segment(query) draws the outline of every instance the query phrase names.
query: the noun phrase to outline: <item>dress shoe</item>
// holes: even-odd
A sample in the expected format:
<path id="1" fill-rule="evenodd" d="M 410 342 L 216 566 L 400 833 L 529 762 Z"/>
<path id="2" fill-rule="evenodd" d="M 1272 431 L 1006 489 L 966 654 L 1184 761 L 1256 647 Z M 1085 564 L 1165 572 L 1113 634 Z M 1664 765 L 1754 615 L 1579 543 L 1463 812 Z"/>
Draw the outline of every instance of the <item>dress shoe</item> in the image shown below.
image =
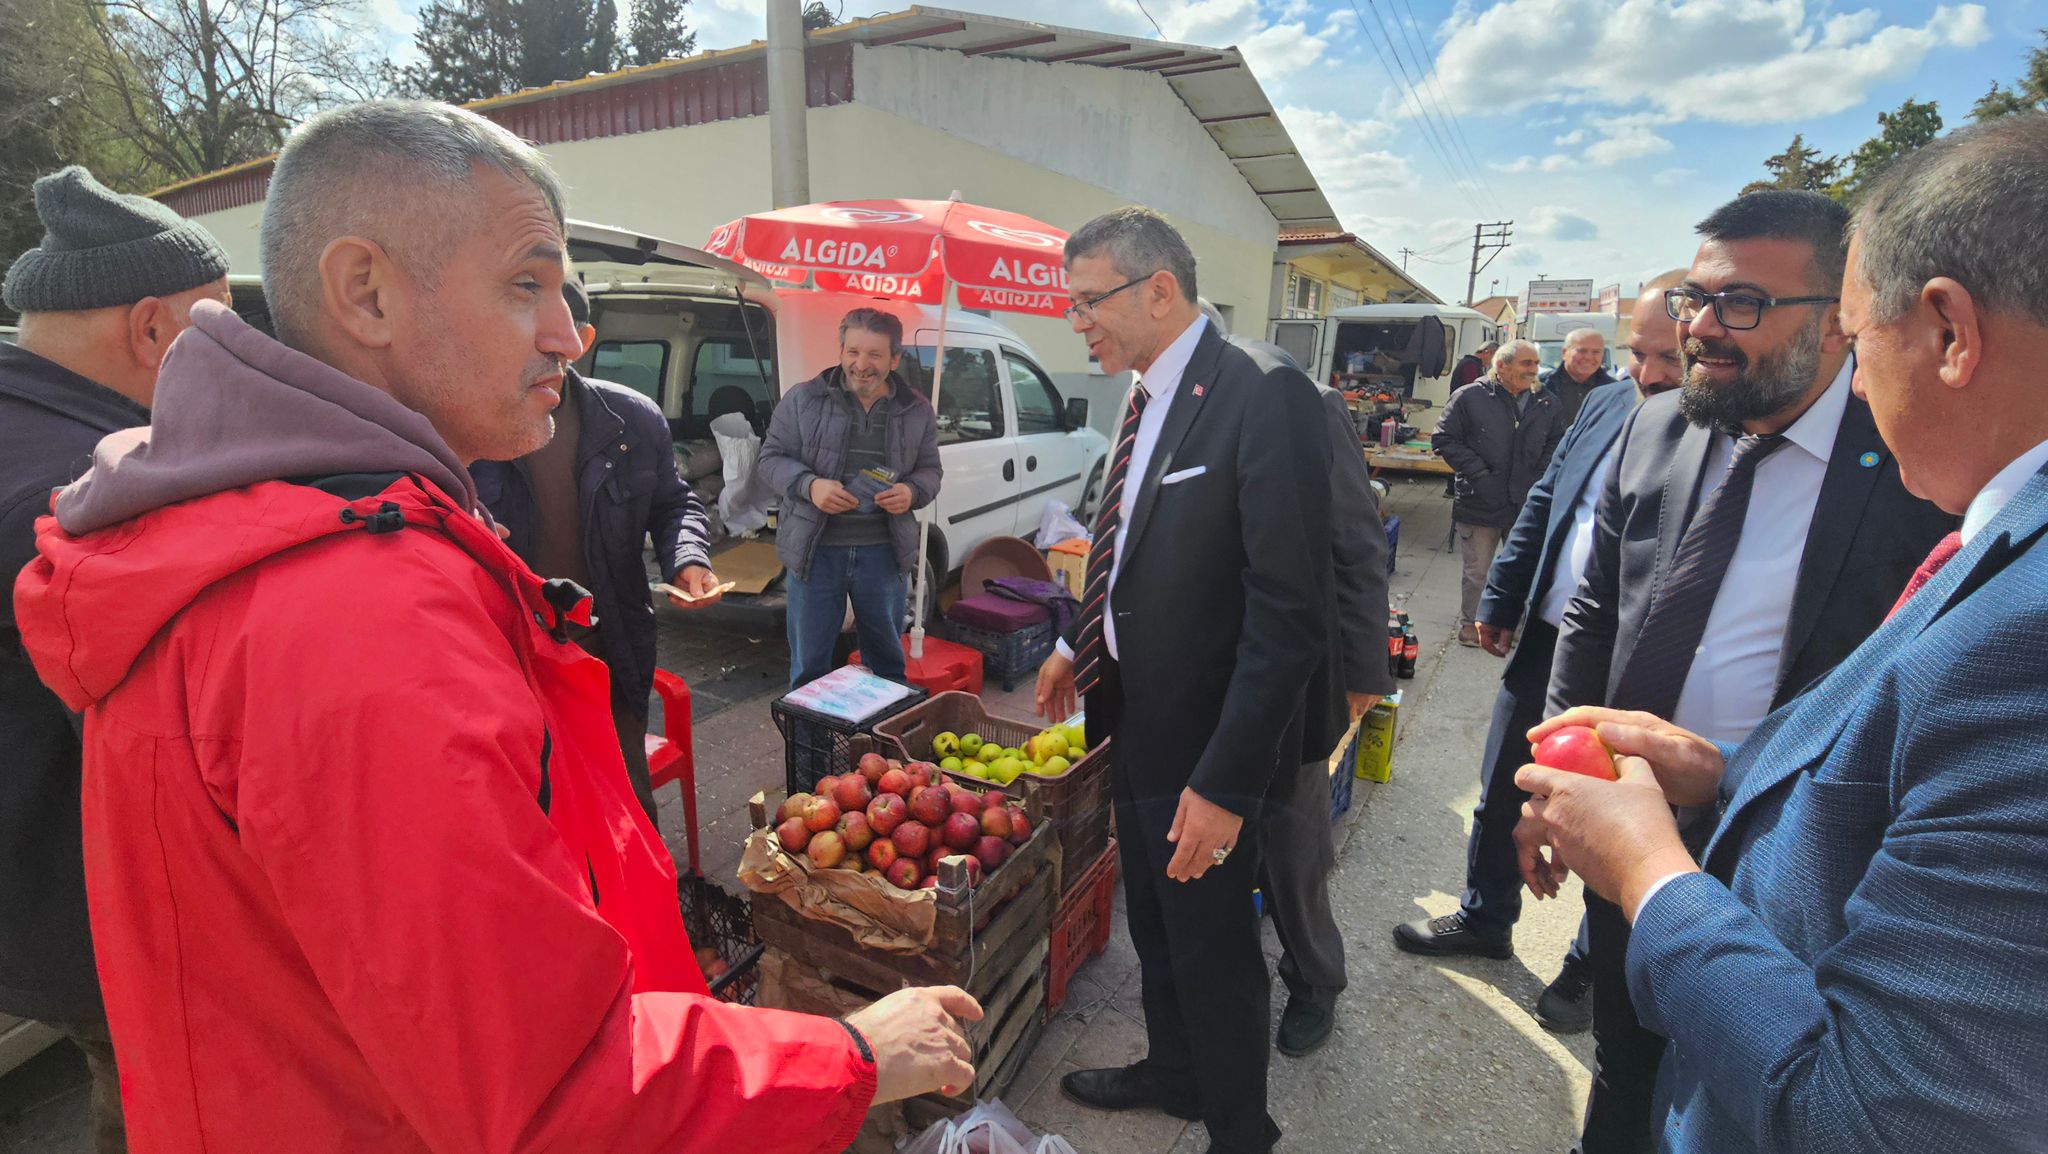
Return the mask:
<path id="1" fill-rule="evenodd" d="M 1481 642 L 1475 625 L 1465 625 L 1460 628 L 1458 635 L 1458 643 L 1463 646 L 1476 648 L 1481 647 Z"/>
<path id="2" fill-rule="evenodd" d="M 1292 1057 L 1302 1057 L 1322 1047 L 1328 1040 L 1333 1030 L 1336 1015 L 1334 1007 L 1326 1007 L 1306 998 L 1291 995 L 1284 1008 L 1275 1044 L 1282 1054 Z"/>
<path id="3" fill-rule="evenodd" d="M 1567 961 L 1559 975 L 1546 988 L 1537 1000 L 1535 1014 L 1540 1024 L 1554 1033 L 1563 1034 L 1583 1033 L 1591 1028 L 1593 1011 L 1590 993 L 1593 982 L 1590 970 L 1582 963 Z"/>
<path id="4" fill-rule="evenodd" d="M 1513 955 L 1512 937 L 1488 938 L 1475 933 L 1469 926 L 1461 912 L 1421 921 L 1399 925 L 1394 929 L 1394 940 L 1397 947 L 1407 952 L 1433 956 L 1464 955 L 1506 960 Z"/>
<path id="5" fill-rule="evenodd" d="M 1182 1120 L 1199 1120 L 1200 1113 L 1191 1095 L 1172 1095 L 1149 1067 L 1141 1062 L 1132 1066 L 1074 1071 L 1063 1076 L 1060 1085 L 1066 1096 L 1084 1105 L 1103 1110 L 1157 1109 Z"/>

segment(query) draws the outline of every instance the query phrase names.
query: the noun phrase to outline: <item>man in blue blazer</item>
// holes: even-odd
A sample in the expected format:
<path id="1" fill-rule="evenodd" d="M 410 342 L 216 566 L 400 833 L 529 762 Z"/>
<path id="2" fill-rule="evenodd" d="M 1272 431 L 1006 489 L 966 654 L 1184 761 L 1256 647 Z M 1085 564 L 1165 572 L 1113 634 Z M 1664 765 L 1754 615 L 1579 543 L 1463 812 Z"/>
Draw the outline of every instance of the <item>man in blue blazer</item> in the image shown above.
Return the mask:
<path id="1" fill-rule="evenodd" d="M 1679 387 L 1683 371 L 1674 323 L 1665 320 L 1664 291 L 1679 285 L 1687 271 L 1679 268 L 1645 285 L 1634 315 L 1657 320 L 1634 328 L 1629 346 L 1630 378 L 1593 389 L 1548 467 L 1532 489 L 1491 569 L 1478 614 L 1480 643 L 1489 652 L 1508 659 L 1481 763 L 1481 795 L 1473 816 L 1463 897 L 1458 913 L 1399 925 L 1393 932 L 1397 948 L 1432 956 L 1460 954 L 1502 958 L 1512 956 L 1512 932 L 1520 914 L 1522 882 L 1516 866 L 1513 831 L 1527 796 L 1513 781 L 1515 770 L 1527 760 L 1526 732 L 1541 720 L 1561 616 L 1579 584 L 1591 546 L 1595 509 L 1615 441 L 1640 399 Z M 1543 1025 L 1563 1033 L 1583 1032 L 1591 1025 L 1590 978 L 1582 939 L 1568 954 L 1558 976 L 1538 999 L 1536 1013 Z"/>
<path id="2" fill-rule="evenodd" d="M 2048 219 L 2048 116 L 2025 114 L 1962 129 L 1900 161 L 1858 213 L 1841 318 L 1860 351 L 1856 381 L 1912 492 L 1963 518 L 1962 530 L 1933 550 L 1884 625 L 1835 670 L 1729 751 L 1648 715 L 1574 709 L 1537 729 L 1592 722 L 1623 758 L 1618 783 L 1525 766 L 1517 778 L 1535 797 L 1517 834 L 1526 879 L 1541 897 L 1571 868 L 1633 921 L 1626 976 L 1644 1023 L 1671 1039 L 1658 1090 L 1667 1107 L 1659 1145 L 1669 1151 L 2041 1151 L 2048 1142 L 2048 762 L 2041 755 L 2048 709 L 2048 402 L 2039 377 L 2048 356 L 2048 238 L 2011 222 Z M 1670 805 L 1719 807 L 1715 834 L 1697 864 L 1679 836 Z"/>

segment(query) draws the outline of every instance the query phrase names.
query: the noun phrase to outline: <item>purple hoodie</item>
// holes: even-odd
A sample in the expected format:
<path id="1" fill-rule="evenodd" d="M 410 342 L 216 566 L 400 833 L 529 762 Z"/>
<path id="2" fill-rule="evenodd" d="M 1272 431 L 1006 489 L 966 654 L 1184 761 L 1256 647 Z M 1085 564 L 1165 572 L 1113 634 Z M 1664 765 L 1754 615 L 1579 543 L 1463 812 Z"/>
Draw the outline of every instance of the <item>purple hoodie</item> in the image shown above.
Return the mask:
<path id="1" fill-rule="evenodd" d="M 99 442 L 91 470 L 59 493 L 53 510 L 61 527 L 75 536 L 89 533 L 168 505 L 269 480 L 354 473 L 407 472 L 426 478 L 468 509 L 481 513 L 469 473 L 427 418 L 385 392 L 267 337 L 219 302 L 202 301 L 192 308 L 192 326 L 173 343 L 160 372 L 149 426 L 112 433 Z"/>

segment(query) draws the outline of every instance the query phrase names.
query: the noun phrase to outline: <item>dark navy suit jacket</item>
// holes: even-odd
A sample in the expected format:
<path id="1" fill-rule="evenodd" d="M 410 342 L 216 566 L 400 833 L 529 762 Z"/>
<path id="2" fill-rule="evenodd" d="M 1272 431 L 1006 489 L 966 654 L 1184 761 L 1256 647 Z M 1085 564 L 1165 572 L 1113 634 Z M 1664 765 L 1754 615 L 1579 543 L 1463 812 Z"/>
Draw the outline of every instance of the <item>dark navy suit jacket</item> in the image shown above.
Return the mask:
<path id="1" fill-rule="evenodd" d="M 1627 957 L 1630 988 L 1644 1024 L 1673 1040 L 1660 1074 L 1671 1107 L 1660 1148 L 1678 1152 L 2016 1152 L 2048 1149 L 2048 724 L 2048 470 L 2043 471 L 1904 607 L 1808 692 L 1774 713 L 1732 755 L 1722 789 L 1730 797 L 1700 873 L 1673 880 L 1639 911 Z"/>
<path id="2" fill-rule="evenodd" d="M 1633 381 L 1624 379 L 1598 388 L 1587 396 L 1577 420 L 1570 427 L 1547 468 L 1532 489 L 1493 563 L 1477 616 L 1481 623 L 1516 631 L 1549 584 L 1555 572 L 1576 505 L 1626 423 L 1639 398 Z"/>

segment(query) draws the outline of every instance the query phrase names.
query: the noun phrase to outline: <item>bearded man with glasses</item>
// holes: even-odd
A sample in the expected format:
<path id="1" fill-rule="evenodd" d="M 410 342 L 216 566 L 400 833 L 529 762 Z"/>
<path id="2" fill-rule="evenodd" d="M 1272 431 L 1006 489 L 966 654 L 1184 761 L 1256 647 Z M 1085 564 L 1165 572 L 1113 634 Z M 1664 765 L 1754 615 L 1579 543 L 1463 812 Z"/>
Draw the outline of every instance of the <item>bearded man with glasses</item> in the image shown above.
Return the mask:
<path id="1" fill-rule="evenodd" d="M 1772 191 L 1745 195 L 1713 212 L 1696 229 L 1704 239 L 1685 280 L 1664 298 L 1686 367 L 1682 388 L 1643 401 L 1616 444 L 1583 581 L 1563 616 L 1545 712 L 1596 705 L 1650 713 L 1717 742 L 1738 743 L 1770 712 L 1821 678 L 1877 628 L 1927 551 L 1958 521 L 1907 491 L 1866 403 L 1852 394 L 1855 363 L 1836 307 L 1844 277 L 1847 211 L 1819 193 Z M 1618 906 L 1587 893 L 1597 1065 L 1579 1154 L 1648 1152 L 1659 1128 L 1651 1094 L 1666 1040 L 1639 1024 L 1625 974 L 1629 927 Z M 1534 887 L 1545 879 L 1523 852 L 1522 872 Z M 1713 825 L 1710 811 L 1691 824 L 1702 837 Z"/>

